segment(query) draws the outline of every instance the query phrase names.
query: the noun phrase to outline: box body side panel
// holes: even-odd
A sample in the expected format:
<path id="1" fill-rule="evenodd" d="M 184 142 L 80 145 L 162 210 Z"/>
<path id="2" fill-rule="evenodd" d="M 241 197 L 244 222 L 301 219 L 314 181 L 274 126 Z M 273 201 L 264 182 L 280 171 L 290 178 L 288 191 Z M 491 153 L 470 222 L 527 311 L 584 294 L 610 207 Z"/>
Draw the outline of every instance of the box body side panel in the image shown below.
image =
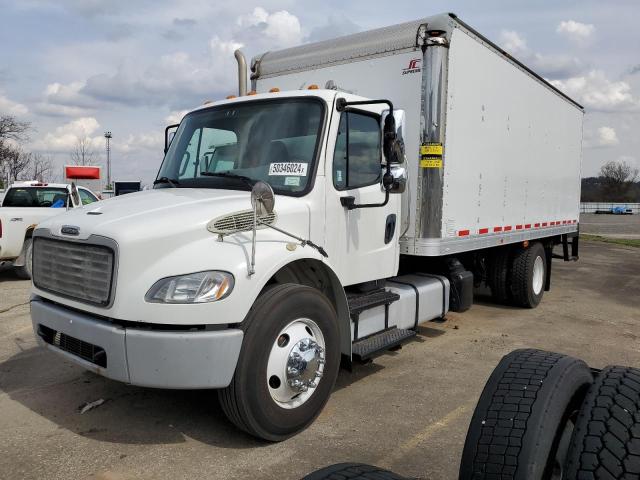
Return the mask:
<path id="1" fill-rule="evenodd" d="M 442 231 L 444 239 L 449 239 L 539 228 L 573 224 L 578 219 L 581 165 L 582 111 L 460 29 L 453 32 L 449 58 L 449 72 L 448 76 Z"/>

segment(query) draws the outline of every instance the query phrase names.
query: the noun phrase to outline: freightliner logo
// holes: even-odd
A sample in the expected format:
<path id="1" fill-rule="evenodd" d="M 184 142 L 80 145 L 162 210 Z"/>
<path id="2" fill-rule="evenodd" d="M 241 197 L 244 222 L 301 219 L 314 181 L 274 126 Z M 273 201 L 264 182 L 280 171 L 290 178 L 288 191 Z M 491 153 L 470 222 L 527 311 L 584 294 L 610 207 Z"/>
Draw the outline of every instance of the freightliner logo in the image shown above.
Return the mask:
<path id="1" fill-rule="evenodd" d="M 409 61 L 409 63 L 407 67 L 403 68 L 402 72 L 402 76 L 403 75 L 420 72 L 421 70 L 420 65 L 421 59 L 417 58 L 418 59 L 413 59 Z"/>

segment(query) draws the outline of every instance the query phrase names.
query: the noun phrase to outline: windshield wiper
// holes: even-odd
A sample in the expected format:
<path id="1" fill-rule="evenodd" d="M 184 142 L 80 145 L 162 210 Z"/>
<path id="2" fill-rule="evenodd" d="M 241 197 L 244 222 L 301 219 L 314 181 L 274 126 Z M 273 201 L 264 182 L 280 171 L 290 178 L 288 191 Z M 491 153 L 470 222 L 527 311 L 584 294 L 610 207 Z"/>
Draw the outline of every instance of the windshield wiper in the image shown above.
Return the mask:
<path id="1" fill-rule="evenodd" d="M 249 177 L 242 175 L 235 174 L 228 171 L 222 172 L 213 172 L 203 171 L 199 173 L 203 176 L 228 178 L 237 179 L 242 181 L 251 188 L 253 188 L 253 186 L 256 181 Z"/>
<path id="2" fill-rule="evenodd" d="M 153 183 L 153 185 L 161 184 L 165 183 L 170 185 L 171 187 L 175 188 L 181 183 L 176 179 L 172 179 L 165 176 L 164 176 L 157 178 Z"/>

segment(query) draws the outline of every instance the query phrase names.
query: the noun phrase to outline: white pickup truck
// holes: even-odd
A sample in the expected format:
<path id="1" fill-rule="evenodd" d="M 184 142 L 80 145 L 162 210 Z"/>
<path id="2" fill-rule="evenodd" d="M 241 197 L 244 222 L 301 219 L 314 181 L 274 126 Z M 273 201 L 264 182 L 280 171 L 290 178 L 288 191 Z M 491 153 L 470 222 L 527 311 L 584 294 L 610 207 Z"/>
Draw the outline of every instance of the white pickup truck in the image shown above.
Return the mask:
<path id="1" fill-rule="evenodd" d="M 40 344 L 75 363 L 114 380 L 151 388 L 217 388 L 223 410 L 237 426 L 263 439 L 282 440 L 307 427 L 320 412 L 331 393 L 341 361 L 368 359 L 417 335 L 419 324 L 472 307 L 474 286 L 488 285 L 497 301 L 534 309 L 551 285 L 553 246 L 561 244 L 565 262 L 577 258 L 583 108 L 453 15 L 445 14 L 337 39 L 264 54 L 252 60 L 251 89 L 248 93 L 246 63 L 239 51 L 239 95 L 205 105 L 185 115 L 167 149 L 153 190 L 128 194 L 48 220 L 34 231 L 32 321 Z"/>
<path id="2" fill-rule="evenodd" d="M 76 208 L 98 201 L 96 195 L 86 188 L 68 184 L 42 183 L 35 181 L 13 183 L 5 194 L 0 211 L 0 266 L 11 264 L 20 278 L 31 279 L 32 234 L 35 227 L 41 222 L 72 208 Z"/>

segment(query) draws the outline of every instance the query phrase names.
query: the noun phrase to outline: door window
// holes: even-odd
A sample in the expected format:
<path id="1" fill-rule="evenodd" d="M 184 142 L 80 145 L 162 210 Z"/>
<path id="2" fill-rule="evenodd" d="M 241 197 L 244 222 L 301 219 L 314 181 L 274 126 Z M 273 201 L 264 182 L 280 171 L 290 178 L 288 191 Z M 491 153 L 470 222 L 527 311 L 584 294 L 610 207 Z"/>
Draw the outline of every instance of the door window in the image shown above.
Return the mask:
<path id="1" fill-rule="evenodd" d="M 87 205 L 97 201 L 99 200 L 91 193 L 87 190 L 80 188 L 79 187 L 78 191 L 82 205 Z"/>
<path id="2" fill-rule="evenodd" d="M 375 116 L 351 112 L 341 114 L 333 161 L 333 181 L 336 189 L 343 190 L 358 188 L 378 183 L 381 177 L 381 142 L 379 122 Z"/>

